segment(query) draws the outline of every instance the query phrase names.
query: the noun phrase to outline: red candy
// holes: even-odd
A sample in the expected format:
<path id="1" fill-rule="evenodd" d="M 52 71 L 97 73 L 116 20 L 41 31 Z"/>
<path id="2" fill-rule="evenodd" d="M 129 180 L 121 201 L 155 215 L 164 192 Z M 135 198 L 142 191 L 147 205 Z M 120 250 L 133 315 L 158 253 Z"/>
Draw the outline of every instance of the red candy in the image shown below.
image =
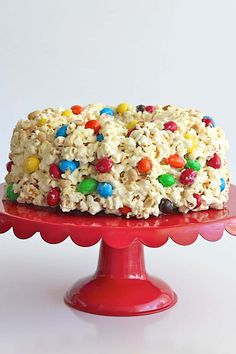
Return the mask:
<path id="1" fill-rule="evenodd" d="M 209 166 L 215 169 L 219 169 L 221 166 L 221 159 L 218 154 L 214 153 L 213 157 L 209 160 L 207 162 L 207 166 Z"/>
<path id="2" fill-rule="evenodd" d="M 204 118 L 203 117 L 202 122 L 204 122 L 206 127 L 210 126 L 211 127 L 215 126 L 214 125 L 213 121 L 211 120 L 213 119 L 208 118 Z"/>
<path id="3" fill-rule="evenodd" d="M 58 204 L 60 201 L 60 189 L 56 187 L 54 188 L 52 188 L 47 195 L 47 204 L 50 206 L 54 206 L 58 205 Z"/>
<path id="4" fill-rule="evenodd" d="M 196 200 L 196 204 L 195 208 L 199 208 L 200 207 L 202 203 L 202 199 L 201 195 L 200 195 L 196 193 L 194 193 L 193 196 Z"/>
<path id="5" fill-rule="evenodd" d="M 172 132 L 176 131 L 178 127 L 177 128 L 177 124 L 173 121 L 168 121 L 170 122 L 166 122 L 164 125 L 164 129 L 167 130 L 172 131 Z"/>
<path id="6" fill-rule="evenodd" d="M 61 172 L 57 164 L 52 164 L 49 169 L 49 170 L 51 177 L 53 177 L 55 179 L 60 179 L 61 177 Z"/>
<path id="7" fill-rule="evenodd" d="M 155 108 L 154 106 L 150 105 L 149 105 L 145 107 L 145 110 L 149 113 L 153 113 Z"/>
<path id="8" fill-rule="evenodd" d="M 183 171 L 180 176 L 180 182 L 185 185 L 189 185 L 193 184 L 197 176 L 197 172 L 194 170 L 191 169 L 187 169 Z"/>
<path id="9" fill-rule="evenodd" d="M 10 173 L 12 169 L 13 163 L 12 161 L 9 161 L 6 166 L 8 172 Z"/>
<path id="10" fill-rule="evenodd" d="M 71 109 L 73 113 L 73 114 L 78 115 L 83 111 L 83 108 L 79 105 L 75 105 L 71 107 Z"/>
<path id="11" fill-rule="evenodd" d="M 99 131 L 101 127 L 101 126 L 98 120 L 90 120 L 85 124 L 85 128 L 87 129 L 89 128 L 94 130 L 94 131 L 96 135 Z"/>
<path id="12" fill-rule="evenodd" d="M 122 208 L 119 208 L 119 210 L 122 215 L 126 215 L 133 210 L 131 208 L 127 206 L 123 206 Z"/>
<path id="13" fill-rule="evenodd" d="M 95 166 L 96 171 L 100 172 L 101 173 L 105 173 L 110 171 L 112 167 L 113 163 L 112 160 L 106 157 L 104 158 L 103 158 L 97 161 L 96 165 Z"/>

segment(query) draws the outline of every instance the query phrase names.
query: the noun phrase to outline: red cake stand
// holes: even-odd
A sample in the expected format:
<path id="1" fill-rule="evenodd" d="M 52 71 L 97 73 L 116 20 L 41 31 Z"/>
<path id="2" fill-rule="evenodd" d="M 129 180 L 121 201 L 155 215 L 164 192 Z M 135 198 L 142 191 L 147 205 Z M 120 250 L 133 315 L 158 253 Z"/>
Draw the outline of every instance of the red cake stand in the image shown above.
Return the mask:
<path id="1" fill-rule="evenodd" d="M 143 245 L 151 247 L 159 247 L 164 245 L 170 238 L 179 245 L 188 245 L 193 243 L 199 235 L 209 241 L 217 241 L 222 237 L 224 230 L 236 236 L 236 186 L 231 186 L 229 202 L 223 210 L 211 210 L 199 212 L 190 212 L 186 214 L 152 217 L 146 220 L 128 219 L 120 217 L 102 214 L 94 216 L 80 212 L 63 213 L 59 210 L 19 204 L 7 201 L 0 202 L 0 233 L 7 232 L 12 226 L 14 234 L 19 238 L 24 239 L 33 236 L 36 232 L 40 232 L 42 239 L 51 244 L 62 242 L 69 236 L 75 244 L 85 247 L 92 246 L 101 240 L 99 260 L 95 274 L 79 281 L 66 293 L 65 302 L 73 308 L 83 311 L 101 315 L 124 316 L 129 316 L 149 314 L 165 310 L 173 306 L 177 299 L 172 289 L 163 281 L 157 278 L 151 277 L 146 274 L 143 251 Z M 0 185 L 0 199 L 2 201 L 3 185 Z"/>

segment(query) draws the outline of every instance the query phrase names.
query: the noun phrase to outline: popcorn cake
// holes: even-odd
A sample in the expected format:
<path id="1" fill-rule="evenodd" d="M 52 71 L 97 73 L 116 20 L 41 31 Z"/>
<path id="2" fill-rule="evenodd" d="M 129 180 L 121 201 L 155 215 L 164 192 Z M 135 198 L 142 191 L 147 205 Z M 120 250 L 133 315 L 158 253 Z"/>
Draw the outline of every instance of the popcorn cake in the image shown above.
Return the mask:
<path id="1" fill-rule="evenodd" d="M 20 120 L 13 132 L 5 185 L 5 199 L 39 206 L 60 207 L 63 212 L 76 210 L 94 215 L 102 211 L 108 214 L 123 215 L 127 217 L 146 218 L 163 214 L 185 213 L 189 211 L 198 211 L 210 209 L 223 209 L 228 199 L 230 175 L 225 156 L 228 146 L 224 133 L 215 123 L 212 118 L 194 109 L 185 109 L 174 106 L 146 106 L 142 105 L 134 106 L 123 103 L 115 107 L 105 106 L 101 104 L 90 104 L 84 107 L 76 105 L 69 109 L 49 108 L 32 112 L 25 120 Z"/>

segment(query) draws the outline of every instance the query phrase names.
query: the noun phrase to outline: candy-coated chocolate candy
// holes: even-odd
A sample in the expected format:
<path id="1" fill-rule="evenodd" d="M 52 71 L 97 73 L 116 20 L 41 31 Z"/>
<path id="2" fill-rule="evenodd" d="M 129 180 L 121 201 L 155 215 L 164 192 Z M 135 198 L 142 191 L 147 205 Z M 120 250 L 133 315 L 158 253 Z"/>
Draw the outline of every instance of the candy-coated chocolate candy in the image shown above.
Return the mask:
<path id="1" fill-rule="evenodd" d="M 52 178 L 56 179 L 60 179 L 61 177 L 61 172 L 57 164 L 54 163 L 53 165 L 52 163 L 49 169 L 49 172 Z"/>
<path id="2" fill-rule="evenodd" d="M 158 181 L 165 187 L 170 187 L 176 183 L 176 180 L 174 176 L 170 174 L 166 173 L 167 174 L 163 174 L 158 177 Z"/>
<path id="3" fill-rule="evenodd" d="M 170 165 L 171 167 L 178 168 L 183 168 L 185 165 L 185 161 L 182 157 L 177 154 L 175 154 L 170 156 L 166 159 L 166 163 Z"/>
<path id="4" fill-rule="evenodd" d="M 56 138 L 59 137 L 66 137 L 67 135 L 67 125 L 62 125 L 57 131 L 55 136 Z"/>
<path id="5" fill-rule="evenodd" d="M 128 127 L 128 131 L 130 131 L 134 130 L 138 122 L 138 120 L 133 120 L 128 124 L 127 129 Z"/>
<path id="6" fill-rule="evenodd" d="M 123 114 L 127 111 L 129 107 L 127 103 L 122 103 L 118 105 L 116 109 L 117 112 L 121 114 Z"/>
<path id="7" fill-rule="evenodd" d="M 12 201 L 16 201 L 19 195 L 20 194 L 15 193 L 13 187 L 13 183 L 12 183 L 7 186 L 6 195 L 8 199 L 8 200 Z"/>
<path id="8" fill-rule="evenodd" d="M 176 214 L 178 211 L 176 207 L 174 205 L 169 199 L 163 198 L 162 198 L 160 203 L 159 205 L 159 209 L 162 213 L 167 214 Z"/>
<path id="9" fill-rule="evenodd" d="M 67 109 L 69 110 L 65 110 L 62 112 L 62 116 L 68 117 L 71 116 L 71 112 L 72 114 L 71 110 Z"/>
<path id="10" fill-rule="evenodd" d="M 226 189 L 226 183 L 224 178 L 222 178 L 220 179 L 221 183 L 220 186 L 220 190 L 221 192 L 224 191 L 225 187 Z"/>
<path id="11" fill-rule="evenodd" d="M 138 171 L 141 173 L 147 173 L 151 171 L 152 167 L 152 162 L 147 158 L 143 158 L 138 162 L 137 167 Z"/>
<path id="12" fill-rule="evenodd" d="M 197 139 L 195 135 L 188 133 L 185 134 L 185 139 L 189 140 L 191 141 L 191 145 L 187 150 L 189 154 L 190 152 L 190 154 L 194 152 L 196 149 L 198 144 L 197 143 Z"/>
<path id="13" fill-rule="evenodd" d="M 155 107 L 151 105 L 149 105 L 145 107 L 145 110 L 149 113 L 153 113 L 155 109 Z"/>
<path id="14" fill-rule="evenodd" d="M 206 127 L 210 126 L 211 127 L 215 127 L 215 124 L 214 119 L 209 116 L 204 116 L 202 120 L 202 122 L 204 122 Z"/>
<path id="15" fill-rule="evenodd" d="M 107 107 L 103 108 L 100 112 L 100 115 L 105 114 L 112 116 L 114 116 L 114 110 L 112 108 Z"/>
<path id="16" fill-rule="evenodd" d="M 10 173 L 12 169 L 13 163 L 14 162 L 10 161 L 6 164 L 7 171 Z"/>
<path id="17" fill-rule="evenodd" d="M 98 185 L 98 181 L 96 179 L 92 178 L 87 178 L 82 181 L 81 181 L 77 187 L 77 191 L 83 194 L 88 195 L 86 194 L 91 194 L 95 192 L 96 192 Z"/>
<path id="18" fill-rule="evenodd" d="M 36 124 L 40 127 L 41 127 L 46 124 L 47 120 L 47 118 L 43 117 L 38 121 L 38 124 Z"/>
<path id="19" fill-rule="evenodd" d="M 81 113 L 83 110 L 82 106 L 78 105 L 73 105 L 71 108 L 73 114 L 77 115 L 81 114 Z"/>
<path id="20" fill-rule="evenodd" d="M 65 173 L 68 169 L 71 173 L 76 170 L 79 166 L 80 165 L 78 161 L 63 160 L 59 162 L 59 168 L 62 173 Z"/>
<path id="21" fill-rule="evenodd" d="M 101 173 L 106 173 L 110 171 L 112 167 L 113 163 L 111 159 L 107 157 L 103 158 L 97 161 L 96 165 L 95 166 L 96 171 L 100 172 Z"/>
<path id="22" fill-rule="evenodd" d="M 52 188 L 47 195 L 47 204 L 50 206 L 55 206 L 59 204 L 60 200 L 60 189 L 57 187 L 53 188 Z"/>
<path id="23" fill-rule="evenodd" d="M 186 159 L 186 168 L 189 168 L 194 170 L 198 172 L 201 168 L 201 164 L 196 160 L 194 160 Z"/>
<path id="24" fill-rule="evenodd" d="M 98 186 L 97 190 L 100 196 L 106 198 L 111 196 L 113 192 L 113 188 L 111 184 L 106 182 L 100 182 L 98 185 Z"/>
<path id="25" fill-rule="evenodd" d="M 132 211 L 132 209 L 131 208 L 127 206 L 123 206 L 122 208 L 119 208 L 119 212 L 123 215 L 126 215 Z"/>
<path id="26" fill-rule="evenodd" d="M 30 156 L 32 157 L 28 157 L 24 162 L 24 166 L 23 167 L 25 172 L 28 173 L 32 173 L 38 170 L 39 168 L 40 161 L 37 157 L 33 156 Z"/>
<path id="27" fill-rule="evenodd" d="M 197 172 L 192 169 L 188 168 L 182 172 L 180 176 L 180 182 L 185 185 L 189 185 L 193 184 L 197 176 Z"/>
<path id="28" fill-rule="evenodd" d="M 145 105 L 140 104 L 142 105 L 137 105 L 136 107 L 136 111 L 139 112 L 144 112 L 145 110 Z"/>
<path id="29" fill-rule="evenodd" d="M 172 132 L 176 131 L 178 129 L 177 124 L 173 121 L 168 121 L 170 122 L 166 122 L 164 125 L 164 129 L 167 130 L 171 131 Z"/>
<path id="30" fill-rule="evenodd" d="M 207 161 L 207 166 L 209 166 L 215 169 L 219 169 L 221 166 L 221 159 L 217 153 L 214 153 L 213 157 Z"/>
<path id="31" fill-rule="evenodd" d="M 103 134 L 98 134 L 96 140 L 100 142 L 104 140 L 104 138 Z"/>
<path id="32" fill-rule="evenodd" d="M 202 199 L 201 195 L 200 195 L 196 193 L 194 193 L 193 196 L 196 200 L 195 210 L 196 209 L 200 207 L 202 203 Z"/>
<path id="33" fill-rule="evenodd" d="M 95 134 L 97 134 L 99 131 L 101 127 L 101 126 L 98 120 L 90 120 L 85 124 L 85 128 L 88 129 L 93 129 Z"/>

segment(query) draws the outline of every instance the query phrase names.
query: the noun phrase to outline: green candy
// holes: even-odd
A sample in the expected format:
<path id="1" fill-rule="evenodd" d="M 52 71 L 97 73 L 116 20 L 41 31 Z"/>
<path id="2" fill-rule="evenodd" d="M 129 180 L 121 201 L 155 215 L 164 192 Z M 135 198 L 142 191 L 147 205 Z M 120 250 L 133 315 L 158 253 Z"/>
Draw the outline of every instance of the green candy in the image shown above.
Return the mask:
<path id="1" fill-rule="evenodd" d="M 166 173 L 168 174 L 163 174 L 158 177 L 158 181 L 165 187 L 170 187 L 176 183 L 176 180 L 174 176 L 170 174 Z"/>
<path id="2" fill-rule="evenodd" d="M 192 169 L 198 172 L 201 168 L 201 164 L 196 160 L 194 160 L 186 159 L 187 163 L 186 161 L 186 165 L 185 167 Z"/>
<path id="3" fill-rule="evenodd" d="M 10 183 L 7 187 L 6 193 L 7 197 L 10 201 L 16 201 L 19 195 L 20 194 L 15 193 L 13 189 L 13 182 L 11 185 Z"/>
<path id="4" fill-rule="evenodd" d="M 91 194 L 95 192 L 97 190 L 98 182 L 96 179 L 92 178 L 87 178 L 80 182 L 80 183 L 77 187 L 77 191 L 81 193 L 86 195 L 87 194 Z"/>

